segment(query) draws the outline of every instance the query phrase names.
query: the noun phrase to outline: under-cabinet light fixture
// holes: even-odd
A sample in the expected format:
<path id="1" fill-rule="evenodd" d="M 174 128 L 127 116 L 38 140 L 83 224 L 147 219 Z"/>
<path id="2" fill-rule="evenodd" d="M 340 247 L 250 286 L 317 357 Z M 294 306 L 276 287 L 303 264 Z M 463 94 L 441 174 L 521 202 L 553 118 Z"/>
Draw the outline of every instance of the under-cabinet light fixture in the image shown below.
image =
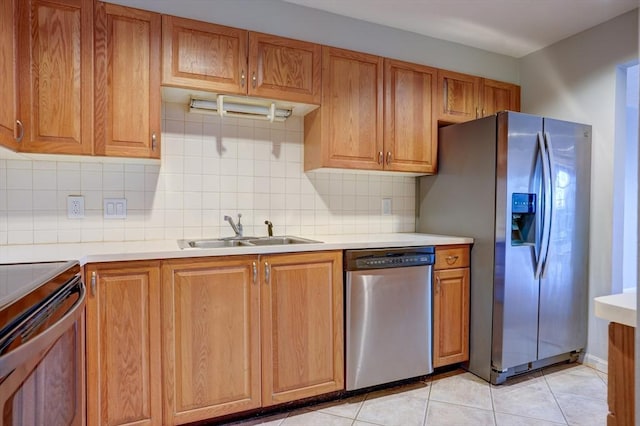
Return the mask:
<path id="1" fill-rule="evenodd" d="M 192 98 L 190 102 L 190 112 L 216 114 L 220 115 L 221 117 L 228 116 L 267 120 L 271 122 L 276 121 L 285 121 L 292 113 L 292 109 L 276 108 L 274 101 L 267 105 L 263 105 L 251 103 L 242 103 L 226 100 L 224 95 L 218 95 L 216 101 Z"/>

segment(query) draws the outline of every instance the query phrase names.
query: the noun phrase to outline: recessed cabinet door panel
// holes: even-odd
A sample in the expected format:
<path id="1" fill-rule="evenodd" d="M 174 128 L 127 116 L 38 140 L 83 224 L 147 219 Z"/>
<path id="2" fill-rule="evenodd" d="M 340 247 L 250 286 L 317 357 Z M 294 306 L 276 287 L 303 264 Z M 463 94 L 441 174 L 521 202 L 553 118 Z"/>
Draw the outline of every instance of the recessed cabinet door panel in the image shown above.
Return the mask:
<path id="1" fill-rule="evenodd" d="M 31 0 L 18 2 L 19 17 L 18 21 L 19 35 L 19 64 L 20 118 L 24 125 L 24 138 L 21 143 L 21 150 L 30 152 L 68 154 L 92 154 L 93 72 L 93 2 L 86 0 L 57 0 L 53 2 Z"/>
<path id="2" fill-rule="evenodd" d="M 258 257 L 237 257 L 232 260 L 224 259 L 196 259 L 168 261 L 163 264 L 163 321 L 165 420 L 166 424 L 179 424 L 203 420 L 260 406 L 259 287 L 253 265 Z"/>
<path id="3" fill-rule="evenodd" d="M 386 59 L 385 64 L 385 135 L 384 139 L 385 153 L 385 170 L 434 173 L 436 164 L 436 149 L 437 125 L 433 123 L 432 100 L 436 89 L 437 69 Z"/>
<path id="4" fill-rule="evenodd" d="M 128 262 L 124 263 L 88 265 L 85 276 L 90 290 L 87 302 L 87 343 L 88 423 L 99 425 L 131 424 L 142 425 L 162 425 L 161 401 L 160 342 L 159 328 L 160 314 L 159 262 Z M 95 285 L 89 283 L 95 279 Z"/>
<path id="5" fill-rule="evenodd" d="M 321 86 L 321 45 L 259 33 L 249 32 L 249 67 L 250 71 L 248 89 L 249 95 L 314 104 L 320 104 Z"/>
<path id="6" fill-rule="evenodd" d="M 163 15 L 162 19 L 163 25 L 162 35 L 163 45 L 163 69 L 162 84 L 171 86 L 184 87 L 202 90 L 219 91 L 226 93 L 246 94 L 246 88 L 248 71 L 247 64 L 247 31 L 198 21 Z"/>
<path id="7" fill-rule="evenodd" d="M 434 367 L 438 367 L 468 360 L 469 354 L 468 344 L 470 276 L 468 268 L 434 271 Z"/>
<path id="8" fill-rule="evenodd" d="M 520 111 L 520 90 L 519 86 L 507 83 L 486 79 L 483 80 L 482 97 L 482 116 L 488 116 L 504 110 L 516 111 Z"/>
<path id="9" fill-rule="evenodd" d="M 160 43 L 161 19 L 159 14 L 98 2 L 96 6 L 96 115 L 95 143 L 97 154 L 112 156 L 143 157 L 159 158 L 160 120 Z"/>
<path id="10" fill-rule="evenodd" d="M 382 163 L 378 155 L 383 151 L 382 89 L 383 59 L 380 57 L 330 48 L 325 48 L 323 55 L 323 74 L 325 74 L 323 92 L 323 108 L 326 104 L 326 115 L 329 142 L 326 166 L 366 169 L 382 169 Z"/>
<path id="11" fill-rule="evenodd" d="M 469 75 L 442 70 L 438 70 L 438 96 L 437 109 L 438 119 L 449 123 L 468 121 L 479 117 L 479 96 L 480 78 Z"/>
<path id="12" fill-rule="evenodd" d="M 263 406 L 267 406 L 344 389 L 342 277 L 341 256 L 340 251 L 308 254 L 276 255 L 261 257 L 262 266 L 266 268 L 262 288 L 262 328 Z"/>

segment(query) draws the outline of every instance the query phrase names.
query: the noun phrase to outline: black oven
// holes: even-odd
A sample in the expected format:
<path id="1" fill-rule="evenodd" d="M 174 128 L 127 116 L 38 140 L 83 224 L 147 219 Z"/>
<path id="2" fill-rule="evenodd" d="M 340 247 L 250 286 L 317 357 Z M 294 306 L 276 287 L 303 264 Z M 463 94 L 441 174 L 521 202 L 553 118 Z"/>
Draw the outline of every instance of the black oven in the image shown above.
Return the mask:
<path id="1" fill-rule="evenodd" d="M 85 423 L 84 370 L 84 320 L 85 290 L 78 262 L 54 262 L 47 263 L 0 265 L 0 426 L 19 425 L 81 425 Z"/>

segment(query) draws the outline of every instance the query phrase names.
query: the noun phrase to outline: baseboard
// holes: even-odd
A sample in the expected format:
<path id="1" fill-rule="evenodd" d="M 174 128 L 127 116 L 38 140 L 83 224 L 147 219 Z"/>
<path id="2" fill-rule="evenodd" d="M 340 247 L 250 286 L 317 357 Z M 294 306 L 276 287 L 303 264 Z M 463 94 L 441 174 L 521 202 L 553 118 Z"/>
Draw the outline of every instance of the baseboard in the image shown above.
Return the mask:
<path id="1" fill-rule="evenodd" d="M 600 372 L 605 373 L 603 374 L 608 374 L 608 361 L 602 359 L 595 356 L 591 354 L 586 353 L 582 362 L 583 364 L 595 369 Z"/>

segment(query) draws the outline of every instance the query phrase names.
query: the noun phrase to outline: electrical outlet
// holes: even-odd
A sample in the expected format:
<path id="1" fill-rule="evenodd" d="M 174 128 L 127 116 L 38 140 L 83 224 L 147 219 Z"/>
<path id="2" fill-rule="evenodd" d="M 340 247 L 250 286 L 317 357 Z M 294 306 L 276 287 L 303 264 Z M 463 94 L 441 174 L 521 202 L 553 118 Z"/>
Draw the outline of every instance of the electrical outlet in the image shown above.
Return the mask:
<path id="1" fill-rule="evenodd" d="M 104 208 L 103 212 L 105 219 L 126 219 L 127 215 L 127 203 L 125 198 L 105 198 L 103 206 Z"/>
<path id="2" fill-rule="evenodd" d="M 382 215 L 391 215 L 392 213 L 392 199 L 390 198 L 382 198 Z"/>
<path id="3" fill-rule="evenodd" d="M 74 219 L 81 218 L 85 218 L 84 205 L 84 197 L 79 195 L 72 195 L 67 197 L 67 210 L 68 218 Z"/>

